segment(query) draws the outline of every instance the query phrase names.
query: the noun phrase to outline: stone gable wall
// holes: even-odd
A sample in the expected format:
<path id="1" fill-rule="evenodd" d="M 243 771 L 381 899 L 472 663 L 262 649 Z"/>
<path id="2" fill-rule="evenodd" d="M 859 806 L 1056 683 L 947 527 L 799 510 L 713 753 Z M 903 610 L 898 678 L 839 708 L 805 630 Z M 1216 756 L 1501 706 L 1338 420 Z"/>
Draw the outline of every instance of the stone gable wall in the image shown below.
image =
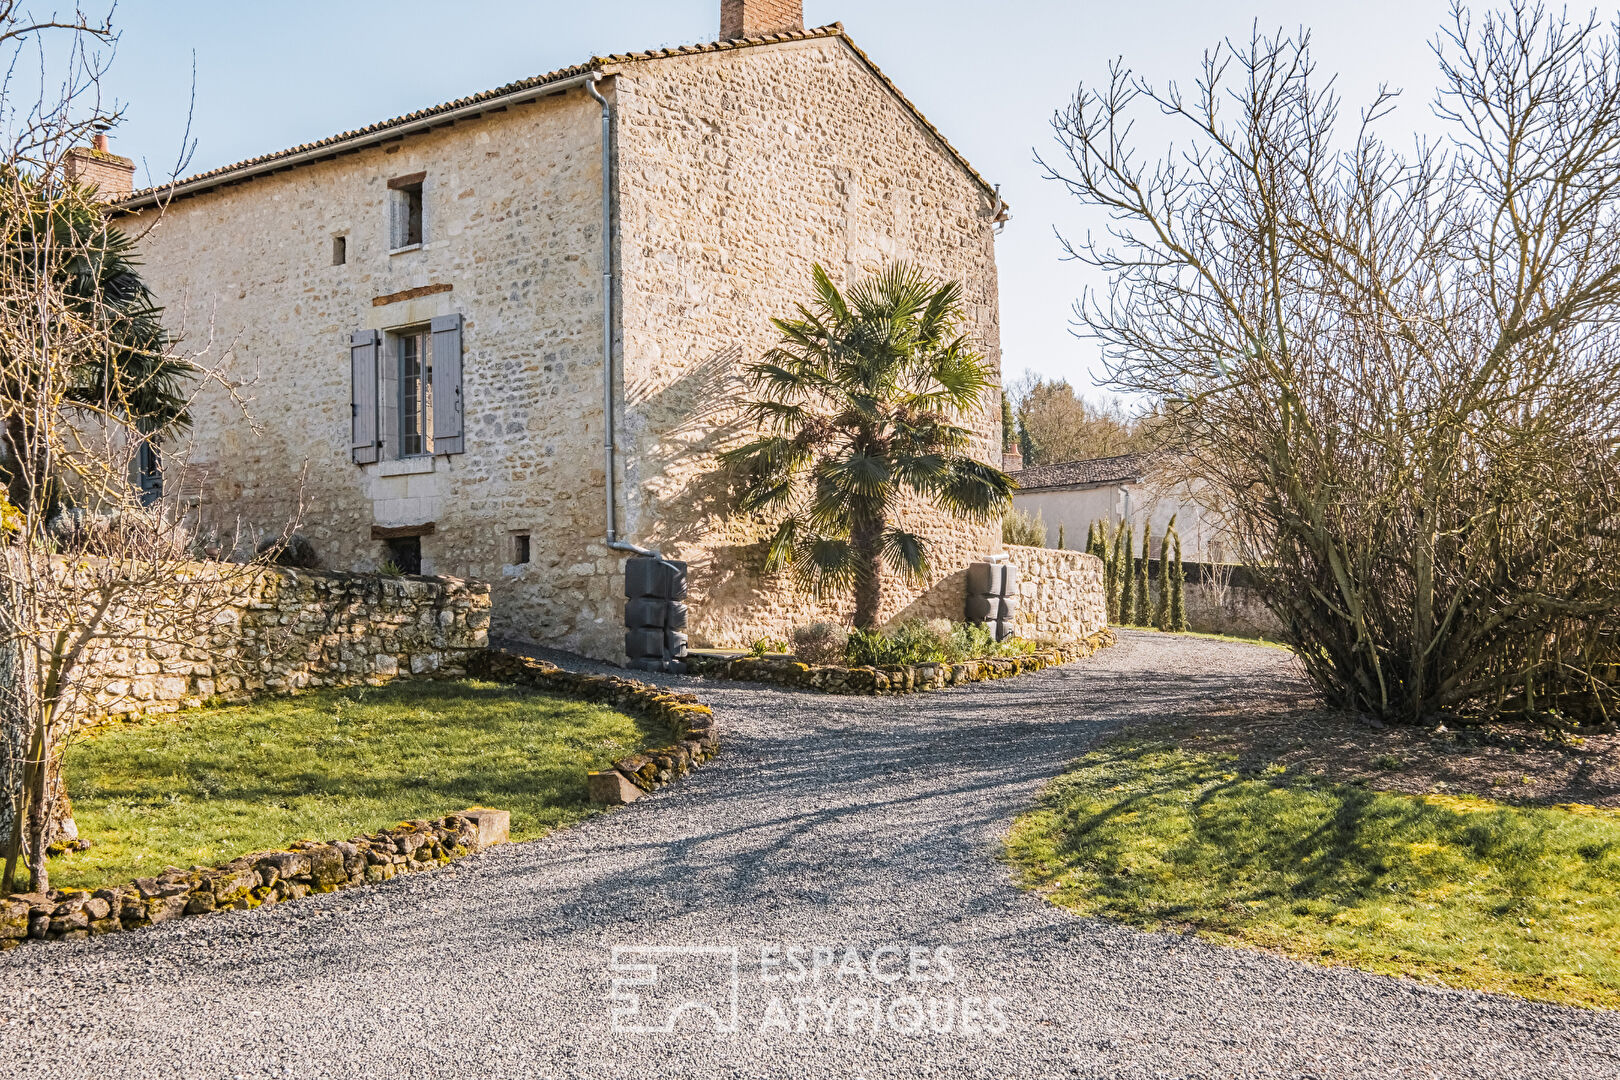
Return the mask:
<path id="1" fill-rule="evenodd" d="M 817 601 L 757 572 L 773 522 L 727 514 L 726 482 L 716 471 L 716 453 L 749 437 L 740 423 L 741 367 L 776 343 L 770 318 L 789 315 L 810 294 L 812 265 L 820 262 L 842 286 L 901 258 L 964 285 L 970 335 L 999 373 L 1000 349 L 992 199 L 840 39 L 817 39 L 765 48 L 660 59 L 628 67 L 617 77 L 620 241 L 623 277 L 626 533 L 691 563 L 692 640 L 701 645 L 744 648 L 758 638 L 784 639 L 797 623 L 849 617 L 852 598 Z M 961 601 L 933 603 L 959 569 L 1000 547 L 999 524 L 956 523 L 923 506 L 904 507 L 899 523 L 932 541 L 933 580 L 924 588 L 886 581 L 883 617 L 961 615 Z M 975 457 L 1000 465 L 999 399 L 972 416 Z"/>
<path id="2" fill-rule="evenodd" d="M 117 618 L 118 643 L 95 650 L 85 667 L 91 673 L 79 683 L 86 724 L 172 712 L 212 699 L 245 700 L 260 694 L 359 684 L 378 685 L 397 678 L 439 678 L 466 675 L 470 663 L 487 647 L 491 605 L 489 586 L 457 580 L 261 569 L 215 582 L 205 603 L 209 629 L 194 641 L 196 616 L 185 612 L 197 595 L 182 584 L 169 596 L 152 598 Z"/>

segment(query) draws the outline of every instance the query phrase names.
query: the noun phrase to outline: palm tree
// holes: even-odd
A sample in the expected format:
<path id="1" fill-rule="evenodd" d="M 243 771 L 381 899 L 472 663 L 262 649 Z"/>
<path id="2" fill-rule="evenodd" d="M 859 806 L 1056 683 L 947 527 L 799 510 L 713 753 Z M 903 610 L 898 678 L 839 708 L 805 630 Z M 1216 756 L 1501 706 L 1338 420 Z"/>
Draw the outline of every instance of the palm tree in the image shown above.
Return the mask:
<path id="1" fill-rule="evenodd" d="M 767 550 L 766 571 L 790 570 L 801 586 L 819 595 L 854 587 L 854 626 L 868 630 L 877 624 L 885 565 L 910 585 L 929 577 L 929 546 L 922 536 L 897 527 L 892 520 L 901 503 L 914 496 L 953 516 L 976 522 L 995 520 L 1008 508 L 1014 483 L 1006 474 L 968 454 L 974 433 L 957 422 L 977 407 L 994 383 L 991 369 L 962 333 L 961 285 L 935 282 L 910 265 L 896 264 L 841 293 L 820 265 L 813 267 L 814 302 L 798 305 L 798 318 L 772 320 L 782 336 L 778 345 L 745 371 L 757 399 L 748 403 L 748 417 L 766 433 L 722 457 L 741 479 L 738 510 L 784 514 Z"/>

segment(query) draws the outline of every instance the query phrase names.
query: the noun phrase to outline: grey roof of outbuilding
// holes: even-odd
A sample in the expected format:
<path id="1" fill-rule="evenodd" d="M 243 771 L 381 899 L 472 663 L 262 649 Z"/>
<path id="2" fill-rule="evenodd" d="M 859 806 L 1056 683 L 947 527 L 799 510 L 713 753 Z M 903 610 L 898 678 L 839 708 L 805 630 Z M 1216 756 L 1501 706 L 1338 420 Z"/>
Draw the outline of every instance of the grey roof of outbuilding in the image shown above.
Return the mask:
<path id="1" fill-rule="evenodd" d="M 1148 459 L 1145 454 L 1130 454 L 1111 457 L 1081 460 L 1027 468 L 1009 474 L 1023 491 L 1059 488 L 1092 487 L 1118 483 L 1133 482 L 1142 479 Z"/>
<path id="2" fill-rule="evenodd" d="M 597 71 L 627 64 L 686 55 L 721 52 L 759 46 L 821 38 L 835 38 L 847 45 L 871 72 L 989 195 L 997 194 L 991 185 L 853 41 L 839 22 L 822 27 L 726 41 L 591 58 L 587 63 L 568 67 L 319 140 L 220 167 L 169 183 L 138 190 L 118 202 L 119 209 L 134 211 L 176 197 L 190 195 L 321 160 L 327 160 L 397 136 L 397 128 L 417 128 L 441 114 L 480 112 L 479 105 L 498 110 L 506 100 Z"/>

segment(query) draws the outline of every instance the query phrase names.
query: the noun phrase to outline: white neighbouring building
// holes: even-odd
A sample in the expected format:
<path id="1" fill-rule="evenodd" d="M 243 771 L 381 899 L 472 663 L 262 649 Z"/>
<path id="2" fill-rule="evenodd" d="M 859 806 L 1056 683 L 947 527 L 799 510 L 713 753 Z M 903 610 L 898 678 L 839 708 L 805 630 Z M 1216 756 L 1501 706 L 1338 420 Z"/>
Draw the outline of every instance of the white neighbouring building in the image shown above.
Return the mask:
<path id="1" fill-rule="evenodd" d="M 1225 563 L 1238 557 L 1224 536 L 1220 515 L 1195 497 L 1192 487 L 1151 455 L 1133 454 L 1024 468 L 1011 474 L 1020 487 L 1014 494 L 1014 508 L 1033 517 L 1038 516 L 1045 527 L 1047 547 L 1058 547 L 1061 528 L 1064 547 L 1083 550 L 1092 521 L 1104 521 L 1111 530 L 1124 519 L 1139 541 L 1144 524 L 1152 524 L 1152 554 L 1155 558 L 1172 517 L 1176 520 L 1185 562 Z"/>

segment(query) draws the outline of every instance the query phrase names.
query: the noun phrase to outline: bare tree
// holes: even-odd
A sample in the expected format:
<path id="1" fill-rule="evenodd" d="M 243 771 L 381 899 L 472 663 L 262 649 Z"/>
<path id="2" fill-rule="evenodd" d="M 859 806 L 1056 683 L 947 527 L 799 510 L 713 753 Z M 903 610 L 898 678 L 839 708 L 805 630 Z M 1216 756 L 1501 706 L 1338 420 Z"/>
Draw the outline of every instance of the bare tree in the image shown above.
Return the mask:
<path id="1" fill-rule="evenodd" d="M 1520 711 L 1543 721 L 1613 723 L 1620 606 L 1620 341 L 1620 64 L 1616 28 L 1519 0 L 1478 20 L 1458 5 L 1434 47 L 1441 78 L 1435 109 L 1450 130 L 1450 143 L 1398 151 L 1380 137 L 1397 97 L 1383 89 L 1348 126 L 1330 82 L 1316 75 L 1306 33 L 1229 42 L 1207 54 L 1196 86 L 1156 88 L 1117 64 L 1106 87 L 1082 90 L 1054 122 L 1065 160 L 1046 168 L 1078 198 L 1113 215 L 1109 236 L 1072 243 L 1070 253 L 1111 275 L 1110 297 L 1087 296 L 1076 309 L 1105 350 L 1115 386 L 1174 404 L 1167 422 L 1191 474 L 1208 485 L 1310 674 L 1332 702 L 1402 721 Z M 1183 124 L 1180 152 L 1150 163 L 1138 155 L 1132 120 L 1146 109 Z"/>
<path id="2" fill-rule="evenodd" d="M 1143 452 L 1151 448 L 1157 424 L 1156 415 L 1132 416 L 1116 397 L 1093 402 L 1079 395 L 1065 380 L 1048 380 L 1029 374 L 1014 381 L 1006 390 L 1011 397 L 1026 465 L 1041 465 Z"/>
<path id="3" fill-rule="evenodd" d="M 238 538 L 200 540 L 200 501 L 187 488 L 181 453 L 160 465 L 159 447 L 180 445 L 192 399 L 206 387 L 233 394 L 220 368 L 201 363 L 208 350 L 182 352 L 135 269 L 132 240 L 112 222 L 96 192 L 78 183 L 65 166 L 67 150 L 118 121 L 118 111 L 103 106 L 100 85 L 113 35 L 110 23 L 83 17 L 31 24 L 14 4 L 0 2 L 0 47 L 66 58 L 61 86 L 50 88 L 43 61 L 36 104 L 19 109 L 10 80 L 0 92 L 0 119 L 6 135 L 0 169 L 0 438 L 0 716 L 0 894 L 12 890 L 19 862 L 25 862 L 34 891 L 48 889 L 47 854 L 53 842 L 74 833 L 61 773 L 62 757 L 86 714 L 115 707 L 133 688 L 107 676 L 105 663 L 121 650 L 168 657 L 181 666 L 197 661 L 253 568 L 221 558 L 243 546 Z"/>

